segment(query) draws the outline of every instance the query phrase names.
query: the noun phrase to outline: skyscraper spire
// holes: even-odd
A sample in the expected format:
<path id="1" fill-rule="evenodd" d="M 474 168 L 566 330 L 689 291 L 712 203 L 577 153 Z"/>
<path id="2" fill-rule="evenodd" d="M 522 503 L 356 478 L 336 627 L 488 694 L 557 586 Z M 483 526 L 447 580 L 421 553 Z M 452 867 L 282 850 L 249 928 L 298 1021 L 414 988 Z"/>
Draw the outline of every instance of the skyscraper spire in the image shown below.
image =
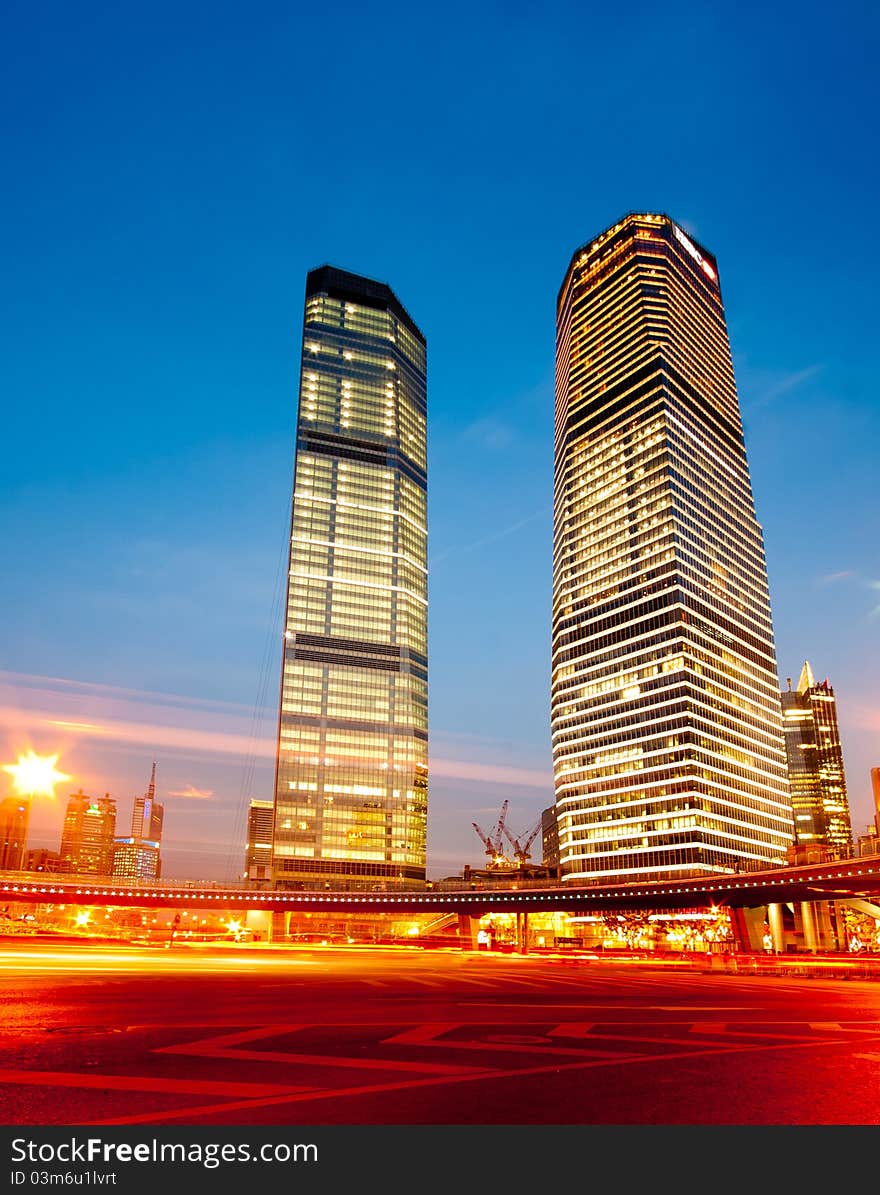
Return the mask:
<path id="1" fill-rule="evenodd" d="M 156 762 L 154 761 L 152 765 L 151 776 L 148 788 L 147 794 L 148 799 L 153 800 L 155 797 L 156 785 Z"/>
<path id="2" fill-rule="evenodd" d="M 799 681 L 797 691 L 802 694 L 811 688 L 815 687 L 816 683 L 809 661 L 805 660 Z"/>

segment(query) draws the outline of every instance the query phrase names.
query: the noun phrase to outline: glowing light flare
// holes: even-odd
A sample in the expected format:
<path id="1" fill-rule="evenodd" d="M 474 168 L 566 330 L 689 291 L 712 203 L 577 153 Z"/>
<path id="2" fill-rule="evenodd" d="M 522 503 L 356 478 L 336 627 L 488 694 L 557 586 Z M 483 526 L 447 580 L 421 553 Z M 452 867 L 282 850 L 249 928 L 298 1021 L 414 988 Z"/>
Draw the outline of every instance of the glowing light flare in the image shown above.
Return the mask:
<path id="1" fill-rule="evenodd" d="M 91 918 L 91 914 L 89 910 L 80 910 L 75 914 L 74 921 L 75 926 L 79 928 L 85 928 L 88 924 Z"/>
<path id="2" fill-rule="evenodd" d="M 69 781 L 71 777 L 56 770 L 55 765 L 59 757 L 58 754 L 47 756 L 37 756 L 33 750 L 29 750 L 25 755 L 20 755 L 16 764 L 2 765 L 3 770 L 13 776 L 13 784 L 16 791 L 22 795 L 54 797 L 54 786 L 63 781 Z"/>

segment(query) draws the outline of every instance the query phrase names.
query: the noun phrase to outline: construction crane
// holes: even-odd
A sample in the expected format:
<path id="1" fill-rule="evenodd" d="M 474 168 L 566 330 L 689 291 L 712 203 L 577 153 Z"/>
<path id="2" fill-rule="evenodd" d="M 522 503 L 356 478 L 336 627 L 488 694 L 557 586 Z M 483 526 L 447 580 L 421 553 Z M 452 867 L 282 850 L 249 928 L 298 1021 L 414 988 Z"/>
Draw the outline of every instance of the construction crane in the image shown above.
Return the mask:
<path id="1" fill-rule="evenodd" d="M 487 835 L 477 823 L 472 822 L 472 826 L 484 844 L 485 852 L 489 858 L 489 867 L 500 867 L 511 866 L 511 861 L 504 854 L 503 837 L 508 834 L 505 823 L 509 806 L 509 800 L 505 800 L 502 806 L 498 820 L 492 832 Z"/>
<path id="2" fill-rule="evenodd" d="M 517 838 L 510 834 L 506 827 L 502 827 L 504 833 L 513 847 L 515 858 L 522 867 L 529 863 L 529 848 L 543 825 L 540 817 L 534 827 L 526 834 Z M 519 841 L 522 837 L 522 843 Z"/>

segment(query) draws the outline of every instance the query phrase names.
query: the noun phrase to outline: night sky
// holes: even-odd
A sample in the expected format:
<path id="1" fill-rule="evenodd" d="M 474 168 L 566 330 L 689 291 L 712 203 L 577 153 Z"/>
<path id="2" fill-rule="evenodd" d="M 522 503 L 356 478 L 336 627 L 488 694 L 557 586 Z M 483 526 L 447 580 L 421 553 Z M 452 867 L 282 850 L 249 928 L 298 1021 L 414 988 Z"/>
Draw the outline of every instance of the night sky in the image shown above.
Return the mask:
<path id="1" fill-rule="evenodd" d="M 8 4 L 3 29 L 0 377 L 4 415 L 0 508 L 6 560 L 0 592 L 0 748 L 7 763 L 28 747 L 55 753 L 70 781 L 34 811 L 31 844 L 57 849 L 66 795 L 79 787 L 116 796 L 123 826 L 156 758 L 166 821 L 165 874 L 231 879 L 241 868 L 248 797 L 270 798 L 305 273 L 326 262 L 388 282 L 428 338 L 430 722 L 429 876 L 443 876 L 484 859 L 473 821 L 488 829 L 508 796 L 512 831 L 528 831 L 552 799 L 549 726 L 552 459 L 555 299 L 572 252 L 631 209 L 665 211 L 717 256 L 759 519 L 764 529 L 781 686 L 808 660 L 837 693 L 853 825 L 859 834 L 873 816 L 868 769 L 880 763 L 880 575 L 877 480 L 880 421 L 876 363 L 878 14 L 869 4 L 686 5 L 480 4 L 408 5 Z"/>

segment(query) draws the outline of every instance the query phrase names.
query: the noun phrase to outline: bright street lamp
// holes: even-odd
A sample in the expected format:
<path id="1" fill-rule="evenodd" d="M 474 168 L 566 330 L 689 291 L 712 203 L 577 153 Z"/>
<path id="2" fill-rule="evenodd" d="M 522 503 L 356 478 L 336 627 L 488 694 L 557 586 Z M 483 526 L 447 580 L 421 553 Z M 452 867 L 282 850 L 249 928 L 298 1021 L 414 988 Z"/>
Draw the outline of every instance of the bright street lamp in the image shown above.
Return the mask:
<path id="1" fill-rule="evenodd" d="M 2 765 L 2 770 L 13 776 L 13 789 L 24 798 L 24 812 L 20 854 L 16 866 L 11 870 L 21 870 L 24 865 L 31 804 L 34 796 L 46 796 L 54 799 L 54 786 L 60 782 L 70 780 L 71 777 L 56 770 L 55 766 L 59 755 L 39 756 L 31 749 L 26 754 L 20 755 L 16 764 Z"/>

